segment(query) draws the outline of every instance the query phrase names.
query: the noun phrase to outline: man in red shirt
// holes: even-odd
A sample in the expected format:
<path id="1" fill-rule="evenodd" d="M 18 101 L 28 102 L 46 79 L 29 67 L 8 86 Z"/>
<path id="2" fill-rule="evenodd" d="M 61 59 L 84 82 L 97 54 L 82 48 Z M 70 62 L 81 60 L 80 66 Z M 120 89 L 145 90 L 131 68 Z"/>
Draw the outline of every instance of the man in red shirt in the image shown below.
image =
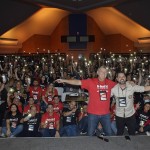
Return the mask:
<path id="1" fill-rule="evenodd" d="M 32 106 L 35 106 L 38 114 L 40 111 L 40 106 L 36 104 L 34 104 L 34 102 L 33 97 L 30 97 L 28 103 L 29 104 L 24 107 L 23 115 L 30 113 L 30 110 Z"/>
<path id="2" fill-rule="evenodd" d="M 61 116 L 63 108 L 63 104 L 64 103 L 60 102 L 58 95 L 55 95 L 53 98 L 53 102 L 52 103 L 54 108 L 54 112 L 58 113 L 60 116 Z"/>
<path id="3" fill-rule="evenodd" d="M 38 80 L 34 80 L 33 82 L 33 86 L 31 86 L 28 88 L 29 94 L 30 92 L 30 97 L 33 97 L 35 103 L 41 104 L 40 103 L 41 99 L 42 91 L 41 87 L 39 85 L 39 81 Z"/>
<path id="4" fill-rule="evenodd" d="M 115 85 L 116 83 L 108 79 L 106 79 L 107 73 L 107 72 L 106 68 L 102 66 L 103 67 L 98 68 L 97 72 L 98 78 L 89 79 L 83 80 L 73 80 L 57 79 L 56 82 L 61 83 L 66 83 L 74 85 L 81 85 L 81 88 L 86 89 L 88 90 L 89 94 L 88 113 L 88 134 L 89 136 L 93 136 L 94 135 L 97 128 L 99 122 L 101 123 L 106 136 L 112 135 L 111 126 L 110 116 L 110 112 L 109 107 L 110 109 L 110 98 L 111 90 Z"/>
<path id="5" fill-rule="evenodd" d="M 55 113 L 54 110 L 53 106 L 52 104 L 48 104 L 47 111 L 47 112 L 43 114 L 41 121 L 41 131 L 42 137 L 58 137 L 59 135 L 59 129 L 60 125 L 59 127 L 60 122 L 60 118 L 59 114 Z"/>

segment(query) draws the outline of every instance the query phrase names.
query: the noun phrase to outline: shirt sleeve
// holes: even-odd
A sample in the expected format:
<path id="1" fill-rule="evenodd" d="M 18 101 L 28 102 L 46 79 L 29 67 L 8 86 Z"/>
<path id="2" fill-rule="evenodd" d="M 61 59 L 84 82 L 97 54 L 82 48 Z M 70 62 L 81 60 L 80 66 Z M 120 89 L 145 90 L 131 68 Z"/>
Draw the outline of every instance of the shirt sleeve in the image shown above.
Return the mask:
<path id="1" fill-rule="evenodd" d="M 144 92 L 144 86 L 140 86 L 136 85 L 133 87 L 134 92 Z"/>

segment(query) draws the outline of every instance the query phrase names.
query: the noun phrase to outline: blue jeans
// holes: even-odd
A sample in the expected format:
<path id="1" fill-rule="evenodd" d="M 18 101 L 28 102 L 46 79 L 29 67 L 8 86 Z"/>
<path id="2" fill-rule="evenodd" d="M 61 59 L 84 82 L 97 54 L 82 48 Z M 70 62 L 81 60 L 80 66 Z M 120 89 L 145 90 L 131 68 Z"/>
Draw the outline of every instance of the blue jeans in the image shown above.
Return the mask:
<path id="1" fill-rule="evenodd" d="M 82 118 L 78 123 L 79 130 L 82 132 L 87 132 L 88 130 L 88 116 L 86 116 Z"/>
<path id="2" fill-rule="evenodd" d="M 95 133 L 99 122 L 100 122 L 103 128 L 103 130 L 106 136 L 110 136 L 112 135 L 111 126 L 110 114 L 102 115 L 100 115 L 88 114 L 88 134 L 89 136 L 93 136 Z"/>
<path id="3" fill-rule="evenodd" d="M 77 126 L 78 125 L 67 125 L 69 126 L 65 126 L 60 129 L 60 136 L 70 136 L 68 137 L 73 136 L 77 136 L 78 135 Z"/>
<path id="4" fill-rule="evenodd" d="M 45 128 L 41 128 L 40 131 L 42 135 L 42 137 L 55 137 L 56 131 L 56 129 L 51 129 Z"/>
<path id="5" fill-rule="evenodd" d="M 24 125 L 20 124 L 15 128 L 12 127 L 10 128 L 11 134 L 10 136 L 16 136 L 20 134 L 23 130 L 23 126 Z M 6 135 L 7 130 L 6 127 L 3 127 L 2 129 L 2 133 L 4 133 Z"/>
<path id="6" fill-rule="evenodd" d="M 112 132 L 113 135 L 117 135 L 117 131 L 116 122 L 115 120 L 111 122 L 111 126 Z"/>

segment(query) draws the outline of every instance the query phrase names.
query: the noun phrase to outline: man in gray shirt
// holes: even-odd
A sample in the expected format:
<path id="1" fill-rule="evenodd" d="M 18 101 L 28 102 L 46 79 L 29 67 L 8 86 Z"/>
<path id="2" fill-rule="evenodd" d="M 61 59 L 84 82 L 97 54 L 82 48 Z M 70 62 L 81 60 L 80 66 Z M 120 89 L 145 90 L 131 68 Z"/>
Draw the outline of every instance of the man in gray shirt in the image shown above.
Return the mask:
<path id="1" fill-rule="evenodd" d="M 134 101 L 133 96 L 134 92 L 139 92 L 150 91 L 150 86 L 141 86 L 129 84 L 130 83 L 126 82 L 126 77 L 124 73 L 121 72 L 117 74 L 117 78 L 118 84 L 112 88 L 111 92 L 111 96 L 115 96 L 114 97 L 116 101 L 116 119 L 117 131 L 117 135 L 123 135 L 124 131 L 125 125 L 127 126 L 129 135 L 135 135 L 135 129 L 136 123 L 135 116 Z"/>

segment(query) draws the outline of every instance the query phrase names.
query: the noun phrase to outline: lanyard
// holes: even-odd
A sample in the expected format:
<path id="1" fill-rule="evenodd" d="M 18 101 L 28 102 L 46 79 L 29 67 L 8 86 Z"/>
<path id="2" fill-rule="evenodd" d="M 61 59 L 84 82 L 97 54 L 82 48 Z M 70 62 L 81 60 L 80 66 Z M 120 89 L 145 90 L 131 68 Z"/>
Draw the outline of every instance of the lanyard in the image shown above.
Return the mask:
<path id="1" fill-rule="evenodd" d="M 124 88 L 126 89 L 122 89 L 119 87 L 118 88 L 118 97 L 120 97 L 119 91 L 120 88 L 121 90 L 122 92 L 122 96 L 121 97 L 126 97 L 127 89 L 127 87 Z M 124 91 L 125 90 L 125 95 L 124 93 L 123 95 Z"/>

